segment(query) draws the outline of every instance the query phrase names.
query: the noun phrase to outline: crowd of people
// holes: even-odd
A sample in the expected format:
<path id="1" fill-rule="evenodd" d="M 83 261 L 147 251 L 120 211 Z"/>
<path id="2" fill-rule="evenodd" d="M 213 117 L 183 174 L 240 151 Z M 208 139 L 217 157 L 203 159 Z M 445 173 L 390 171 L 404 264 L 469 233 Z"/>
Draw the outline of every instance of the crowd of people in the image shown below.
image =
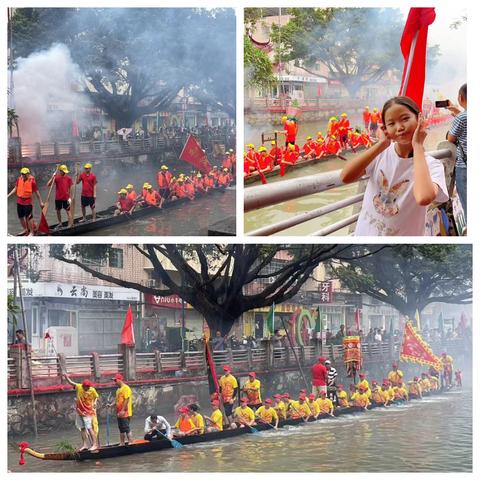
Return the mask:
<path id="1" fill-rule="evenodd" d="M 336 410 L 354 407 L 367 410 L 371 404 L 386 407 L 392 404 L 412 398 L 422 399 L 424 395 L 443 388 L 462 387 L 462 373 L 459 369 L 454 372 L 452 357 L 445 352 L 441 356 L 442 371 L 431 368 L 408 381 L 396 363 L 392 363 L 392 368 L 381 381 L 370 379 L 365 372 L 359 372 L 358 382 L 351 383 L 347 390 L 342 383 L 337 383 L 337 371 L 326 357 L 321 356 L 311 370 L 311 393 L 302 388 L 297 395 L 277 392 L 270 398 L 263 398 L 262 383 L 255 371 L 248 372 L 248 378 L 242 385 L 233 374 L 230 365 L 223 365 L 223 374 L 218 380 L 219 389 L 210 395 L 211 412 L 203 413 L 197 402 L 177 407 L 177 419 L 173 427 L 164 416 L 153 413 L 145 419 L 144 440 L 149 441 L 165 438 L 171 439 L 228 429 L 245 428 L 253 429 L 255 425 L 264 424 L 276 430 L 281 420 L 294 419 L 312 420 L 324 415 L 334 416 Z M 64 374 L 64 378 L 76 390 L 76 426 L 81 431 L 82 443 L 80 450 L 98 451 L 98 422 L 96 412 L 99 395 L 90 379 L 85 379 L 80 385 Z M 133 413 L 133 392 L 119 372 L 112 379 L 117 385 L 115 401 L 106 403 L 106 408 L 115 408 L 121 445 L 127 445 L 134 441 L 130 424 Z"/>

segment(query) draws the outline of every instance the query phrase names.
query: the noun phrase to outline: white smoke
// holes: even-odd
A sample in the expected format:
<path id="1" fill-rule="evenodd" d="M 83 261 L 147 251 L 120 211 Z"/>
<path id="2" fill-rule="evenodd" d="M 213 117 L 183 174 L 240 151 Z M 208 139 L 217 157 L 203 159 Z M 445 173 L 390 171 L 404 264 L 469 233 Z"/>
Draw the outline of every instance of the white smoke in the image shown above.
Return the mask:
<path id="1" fill-rule="evenodd" d="M 82 77 L 79 67 L 72 60 L 69 49 L 65 45 L 55 44 L 50 49 L 34 53 L 26 58 L 18 58 L 17 62 L 18 66 L 14 73 L 14 102 L 15 110 L 19 117 L 20 136 L 24 145 L 61 138 L 62 135 L 68 137 L 71 132 L 72 121 L 78 122 L 81 109 L 88 106 L 89 102 L 85 94 L 79 92 L 78 86 Z"/>

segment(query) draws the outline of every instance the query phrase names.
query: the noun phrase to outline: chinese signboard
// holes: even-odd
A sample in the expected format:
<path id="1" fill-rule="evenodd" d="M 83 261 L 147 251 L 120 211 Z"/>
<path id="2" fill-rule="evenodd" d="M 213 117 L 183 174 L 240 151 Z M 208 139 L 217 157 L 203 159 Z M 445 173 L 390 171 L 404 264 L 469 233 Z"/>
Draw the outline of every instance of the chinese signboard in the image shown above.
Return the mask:
<path id="1" fill-rule="evenodd" d="M 94 285 L 57 283 L 53 282 L 38 282 L 36 283 L 24 283 L 22 286 L 22 294 L 24 298 L 41 297 L 48 297 L 74 299 L 84 299 L 103 300 L 138 301 L 141 294 L 137 291 L 120 287 L 115 287 Z M 8 294 L 13 294 L 13 285 L 9 282 L 8 289 Z"/>
<path id="2" fill-rule="evenodd" d="M 181 309 L 182 307 L 182 299 L 177 295 L 161 296 L 157 296 L 149 294 L 145 294 L 145 302 L 148 306 L 156 308 L 160 308 Z M 192 308 L 192 306 L 185 302 L 185 308 Z"/>
<path id="3" fill-rule="evenodd" d="M 324 281 L 319 283 L 320 300 L 318 301 L 321 303 L 332 303 L 333 299 L 333 286 L 331 281 Z"/>

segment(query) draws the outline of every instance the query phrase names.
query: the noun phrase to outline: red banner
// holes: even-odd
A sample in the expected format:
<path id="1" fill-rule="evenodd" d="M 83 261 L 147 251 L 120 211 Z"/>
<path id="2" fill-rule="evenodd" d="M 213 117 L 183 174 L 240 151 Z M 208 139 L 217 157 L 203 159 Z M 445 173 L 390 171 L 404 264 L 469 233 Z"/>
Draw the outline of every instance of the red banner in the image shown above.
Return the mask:
<path id="1" fill-rule="evenodd" d="M 182 160 L 194 166 L 198 170 L 203 173 L 208 173 L 212 168 L 205 153 L 202 149 L 200 144 L 194 136 L 190 134 L 187 140 L 179 157 L 181 161 Z"/>
<path id="2" fill-rule="evenodd" d="M 442 364 L 440 359 L 433 352 L 431 348 L 414 329 L 412 324 L 409 320 L 405 323 L 405 327 L 402 345 L 400 353 L 400 359 L 406 362 L 411 362 L 434 367 L 438 371 L 442 370 Z"/>
<path id="3" fill-rule="evenodd" d="M 411 8 L 405 25 L 400 44 L 403 57 L 405 62 L 402 77 L 402 83 L 400 89 L 400 95 L 404 95 L 415 101 L 420 108 L 422 108 L 422 103 L 425 80 L 427 39 L 428 31 L 428 27 L 435 19 L 435 8 Z"/>
<path id="4" fill-rule="evenodd" d="M 155 308 L 161 308 L 182 309 L 182 299 L 177 295 L 161 296 L 157 296 L 149 294 L 145 294 L 145 303 Z M 185 308 L 192 308 L 191 305 L 185 302 Z"/>

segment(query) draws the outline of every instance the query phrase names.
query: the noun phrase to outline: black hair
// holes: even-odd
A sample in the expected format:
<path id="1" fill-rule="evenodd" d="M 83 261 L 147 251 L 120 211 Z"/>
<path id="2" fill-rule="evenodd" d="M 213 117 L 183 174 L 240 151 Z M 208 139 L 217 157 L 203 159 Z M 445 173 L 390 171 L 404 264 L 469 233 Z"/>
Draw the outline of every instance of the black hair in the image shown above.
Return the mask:
<path id="1" fill-rule="evenodd" d="M 154 414 L 150 415 L 151 420 L 152 419 L 154 419 L 158 418 L 158 416 Z"/>
<path id="2" fill-rule="evenodd" d="M 188 405 L 188 408 L 192 411 L 197 412 L 199 410 L 199 406 L 196 404 L 192 404 Z"/>
<path id="3" fill-rule="evenodd" d="M 382 109 L 382 122 L 385 123 L 385 115 L 388 109 L 395 104 L 404 106 L 418 117 L 419 113 L 420 113 L 420 109 L 417 104 L 413 100 L 408 97 L 404 96 L 397 96 L 388 100 L 384 105 Z"/>
<path id="4" fill-rule="evenodd" d="M 18 329 L 14 332 L 17 334 L 20 334 L 25 335 L 24 331 L 22 329 Z"/>
<path id="5" fill-rule="evenodd" d="M 462 85 L 459 90 L 459 95 L 463 97 L 466 101 L 467 99 L 467 83 L 466 83 Z"/>

